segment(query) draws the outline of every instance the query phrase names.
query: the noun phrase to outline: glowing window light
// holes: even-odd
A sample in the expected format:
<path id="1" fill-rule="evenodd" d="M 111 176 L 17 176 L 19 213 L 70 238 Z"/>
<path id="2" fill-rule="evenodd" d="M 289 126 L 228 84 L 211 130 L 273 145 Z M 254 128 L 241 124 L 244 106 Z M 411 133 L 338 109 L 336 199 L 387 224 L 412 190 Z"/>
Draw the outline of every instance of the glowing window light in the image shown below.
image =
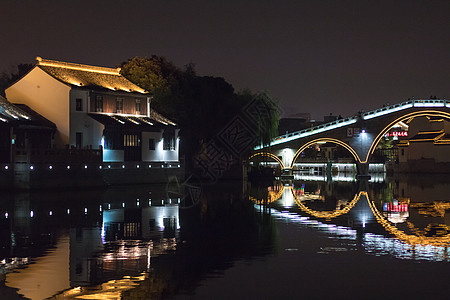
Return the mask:
<path id="1" fill-rule="evenodd" d="M 88 208 L 85 208 L 84 211 L 85 214 L 89 213 L 88 212 Z"/>
<path id="2" fill-rule="evenodd" d="M 125 203 L 123 201 L 122 206 L 124 209 L 125 207 Z"/>
<path id="3" fill-rule="evenodd" d="M 136 168 L 140 168 L 139 164 L 138 166 L 137 164 Z"/>
<path id="4" fill-rule="evenodd" d="M 99 169 L 102 169 L 102 166 L 100 164 Z"/>
<path id="5" fill-rule="evenodd" d="M 49 215 L 52 216 L 53 212 L 51 211 L 49 211 Z"/>
<path id="6" fill-rule="evenodd" d="M 50 164 L 49 169 L 52 170 L 53 168 L 52 164 L 51 166 Z"/>
<path id="7" fill-rule="evenodd" d="M 34 217 L 34 211 L 30 211 L 30 217 Z"/>
<path id="8" fill-rule="evenodd" d="M 10 168 L 7 166 L 3 167 L 7 170 Z"/>
<path id="9" fill-rule="evenodd" d="M 8 218 L 9 215 L 8 212 L 5 212 L 5 218 Z"/>
<path id="10" fill-rule="evenodd" d="M 68 164 L 67 169 L 70 169 L 70 166 Z"/>
<path id="11" fill-rule="evenodd" d="M 30 170 L 34 170 L 34 166 L 32 164 L 30 167 Z"/>
<path id="12" fill-rule="evenodd" d="M 67 209 L 67 213 L 69 216 L 70 213 L 70 209 Z"/>
<path id="13" fill-rule="evenodd" d="M 125 168 L 125 165 L 122 165 L 122 168 Z"/>

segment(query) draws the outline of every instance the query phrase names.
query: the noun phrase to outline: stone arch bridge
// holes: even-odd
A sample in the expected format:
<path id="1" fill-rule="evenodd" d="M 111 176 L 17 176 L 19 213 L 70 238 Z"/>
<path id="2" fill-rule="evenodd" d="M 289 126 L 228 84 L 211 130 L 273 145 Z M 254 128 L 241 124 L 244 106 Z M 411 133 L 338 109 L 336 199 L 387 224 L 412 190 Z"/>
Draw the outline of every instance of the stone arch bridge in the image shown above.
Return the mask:
<path id="1" fill-rule="evenodd" d="M 255 147 L 254 152 L 250 159 L 261 156 L 277 162 L 281 167 L 284 172 L 292 170 L 299 155 L 307 148 L 316 143 L 327 142 L 331 142 L 341 146 L 349 151 L 356 161 L 358 175 L 366 175 L 368 172 L 368 167 L 371 156 L 374 152 L 378 144 L 385 134 L 396 124 L 402 121 L 404 122 L 416 117 L 425 116 L 434 116 L 450 118 L 450 100 L 412 100 L 401 103 L 384 107 L 343 119 L 279 136 L 273 139 L 269 146 L 261 146 Z"/>

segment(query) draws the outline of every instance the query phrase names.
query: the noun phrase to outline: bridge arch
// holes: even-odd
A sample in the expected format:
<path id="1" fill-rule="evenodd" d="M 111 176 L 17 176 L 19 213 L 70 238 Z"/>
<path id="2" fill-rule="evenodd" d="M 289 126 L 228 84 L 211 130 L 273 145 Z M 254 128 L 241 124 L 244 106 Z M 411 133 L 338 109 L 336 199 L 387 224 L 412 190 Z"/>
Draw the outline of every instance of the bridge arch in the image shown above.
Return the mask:
<path id="1" fill-rule="evenodd" d="M 393 126 L 399 122 L 404 121 L 411 118 L 426 116 L 430 116 L 445 117 L 450 118 L 450 113 L 445 112 L 437 110 L 425 110 L 421 111 L 418 111 L 407 114 L 397 118 L 382 129 L 372 142 L 372 143 L 366 156 L 362 163 L 368 163 L 371 155 L 372 155 L 376 148 L 379 143 L 384 136 Z"/>
<path id="2" fill-rule="evenodd" d="M 253 158 L 257 156 L 269 157 L 270 158 L 274 160 L 280 165 L 282 171 L 283 170 L 286 168 L 283 163 L 281 159 L 277 156 L 269 152 L 259 152 L 254 154 L 249 157 L 249 161 Z"/>
<path id="3" fill-rule="evenodd" d="M 340 140 L 332 138 L 327 138 L 326 137 L 322 138 L 314 139 L 306 143 L 299 148 L 296 152 L 292 160 L 290 167 L 290 169 L 293 169 L 296 161 L 298 157 L 305 149 L 314 144 L 322 142 L 329 142 L 337 144 L 343 147 L 349 151 L 355 159 L 356 162 L 361 162 L 360 158 L 356 152 L 351 146 L 344 142 Z"/>
<path id="4" fill-rule="evenodd" d="M 348 203 L 344 208 L 333 211 L 319 211 L 313 210 L 304 205 L 297 196 L 294 191 L 292 187 L 290 187 L 292 193 L 294 197 L 296 203 L 300 209 L 304 212 L 308 213 L 308 214 L 317 218 L 325 218 L 326 220 L 330 220 L 333 218 L 335 218 L 348 213 L 356 204 L 359 200 L 363 192 L 360 192 L 356 194 L 355 195 L 351 202 Z"/>

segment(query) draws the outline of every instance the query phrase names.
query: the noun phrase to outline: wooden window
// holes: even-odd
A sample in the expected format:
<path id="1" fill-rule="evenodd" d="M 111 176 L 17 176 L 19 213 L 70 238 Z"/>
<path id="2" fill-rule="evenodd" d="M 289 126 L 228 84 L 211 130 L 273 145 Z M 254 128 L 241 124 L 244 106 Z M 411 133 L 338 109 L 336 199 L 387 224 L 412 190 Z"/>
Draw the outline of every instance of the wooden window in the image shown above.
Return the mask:
<path id="1" fill-rule="evenodd" d="M 140 99 L 136 99 L 135 102 L 135 114 L 140 114 L 141 110 L 141 101 Z"/>
<path id="2" fill-rule="evenodd" d="M 122 113 L 123 111 L 123 98 L 116 98 L 116 113 Z"/>
<path id="3" fill-rule="evenodd" d="M 150 140 L 149 138 L 149 150 L 155 150 L 155 141 L 152 137 Z"/>
<path id="4" fill-rule="evenodd" d="M 76 147 L 78 148 L 82 148 L 83 140 L 83 133 L 81 132 L 76 132 Z"/>
<path id="5" fill-rule="evenodd" d="M 103 96 L 99 95 L 97 95 L 95 99 L 95 111 L 98 112 L 103 112 Z"/>
<path id="6" fill-rule="evenodd" d="M 172 130 L 165 130 L 163 134 L 163 150 L 175 150 L 175 132 Z"/>
<path id="7" fill-rule="evenodd" d="M 82 99 L 80 98 L 76 98 L 76 111 L 83 111 Z"/>
<path id="8" fill-rule="evenodd" d="M 125 134 L 124 137 L 124 146 L 129 147 L 139 147 L 140 145 L 140 140 L 138 136 L 138 135 L 129 134 Z"/>

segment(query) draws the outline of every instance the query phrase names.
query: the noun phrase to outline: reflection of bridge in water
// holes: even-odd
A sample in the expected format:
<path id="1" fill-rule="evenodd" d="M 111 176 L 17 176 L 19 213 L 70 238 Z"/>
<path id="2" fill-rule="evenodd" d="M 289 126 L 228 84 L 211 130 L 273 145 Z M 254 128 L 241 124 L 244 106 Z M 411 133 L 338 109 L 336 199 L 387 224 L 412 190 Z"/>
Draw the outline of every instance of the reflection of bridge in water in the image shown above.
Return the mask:
<path id="1" fill-rule="evenodd" d="M 270 202 L 266 201 L 255 201 L 255 198 L 249 198 L 257 204 L 261 204 L 265 203 L 269 204 L 281 199 L 283 203 L 290 202 L 282 197 L 290 197 L 293 199 L 300 210 L 308 215 L 318 219 L 324 219 L 327 221 L 349 213 L 360 200 L 368 203 L 369 209 L 364 209 L 359 212 L 362 216 L 360 216 L 360 220 L 366 220 L 372 217 L 390 234 L 397 240 L 402 242 L 412 247 L 411 249 L 426 249 L 436 251 L 448 251 L 450 243 L 450 228 L 446 225 L 442 224 L 439 229 L 446 234 L 427 236 L 426 232 L 417 230 L 412 223 L 409 223 L 409 227 L 414 234 L 409 234 L 401 230 L 394 224 L 387 220 L 377 208 L 374 202 L 369 199 L 369 194 L 365 191 L 360 191 L 355 194 L 354 198 L 350 201 L 342 208 L 331 211 L 324 211 L 314 210 L 308 207 L 304 204 L 305 200 L 310 200 L 310 198 L 303 198 L 297 195 L 292 186 L 283 186 L 278 190 L 276 194 L 271 195 Z M 377 238 L 382 240 L 384 244 L 390 245 L 389 239 L 378 236 Z M 368 233 L 368 236 L 374 236 L 376 235 Z M 285 213 L 290 216 L 295 214 Z M 367 216 L 370 212 L 371 216 Z M 433 247 L 429 249 L 425 247 Z M 362 227 L 365 227 L 364 222 Z"/>
<path id="2" fill-rule="evenodd" d="M 304 150 L 313 145 L 320 143 L 332 143 L 340 146 L 346 149 L 352 156 L 356 164 L 358 174 L 365 175 L 369 173 L 369 161 L 377 146 L 388 131 L 396 124 L 400 122 L 406 122 L 414 118 L 423 116 L 432 117 L 439 117 L 450 118 L 450 101 L 442 100 L 412 100 L 360 114 L 347 118 L 280 136 L 273 139 L 269 145 L 256 147 L 254 154 L 249 158 L 252 160 L 259 158 L 275 161 L 281 168 L 285 172 L 291 172 L 295 167 L 296 161 Z"/>

